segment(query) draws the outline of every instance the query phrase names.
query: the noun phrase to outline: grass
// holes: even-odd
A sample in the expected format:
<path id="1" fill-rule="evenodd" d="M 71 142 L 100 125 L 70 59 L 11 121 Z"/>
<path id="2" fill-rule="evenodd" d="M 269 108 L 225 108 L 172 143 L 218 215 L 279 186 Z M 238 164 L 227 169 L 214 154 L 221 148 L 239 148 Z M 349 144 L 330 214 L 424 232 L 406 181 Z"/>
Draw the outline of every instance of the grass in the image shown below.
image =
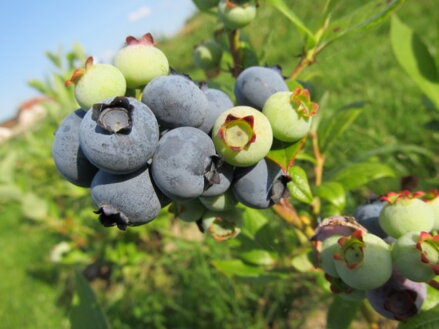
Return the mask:
<path id="1" fill-rule="evenodd" d="M 0 314 L 0 328 L 8 329 L 15 328 L 33 328 L 37 329 L 58 328 L 68 328 L 68 324 L 65 310 L 57 306 L 59 295 L 58 285 L 50 273 L 46 273 L 47 277 L 42 277 L 34 270 L 41 264 L 47 262 L 48 254 L 55 242 L 55 238 L 36 225 L 32 225 L 22 217 L 19 205 L 10 205 L 6 207 L 0 206 L 2 217 L 0 224 L 0 242 L 1 246 L 0 261 L 2 268 L 0 272 Z"/>

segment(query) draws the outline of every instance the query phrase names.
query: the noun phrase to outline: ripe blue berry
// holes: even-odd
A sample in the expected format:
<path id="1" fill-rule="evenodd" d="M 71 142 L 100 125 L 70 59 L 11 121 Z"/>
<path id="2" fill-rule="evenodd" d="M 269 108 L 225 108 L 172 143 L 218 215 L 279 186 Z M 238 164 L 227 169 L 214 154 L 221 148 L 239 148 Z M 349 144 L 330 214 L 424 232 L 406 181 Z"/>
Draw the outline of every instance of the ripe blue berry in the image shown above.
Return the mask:
<path id="1" fill-rule="evenodd" d="M 158 124 L 153 114 L 146 105 L 132 98 L 116 97 L 95 105 L 88 111 L 83 120 L 80 127 L 80 144 L 84 153 L 91 162 L 96 166 L 105 171 L 118 174 L 123 174 L 133 172 L 146 165 L 149 160 L 152 156 L 158 144 L 159 134 Z"/>
<path id="2" fill-rule="evenodd" d="M 160 139 L 159 144 L 152 160 L 152 176 L 155 182 L 162 192 L 170 198 L 174 200 L 187 200 L 199 197 L 208 186 L 206 175 L 211 164 L 215 151 L 213 143 L 209 136 L 197 128 L 189 127 L 182 127 L 173 129 L 168 132 Z"/>
<path id="3" fill-rule="evenodd" d="M 91 184 L 91 193 L 93 201 L 99 209 L 97 212 L 100 216 L 101 223 L 105 226 L 112 226 L 117 225 L 119 229 L 125 230 L 127 226 L 134 226 L 147 223 L 154 219 L 159 213 L 161 208 L 167 203 L 167 200 L 153 184 L 148 168 L 144 168 L 136 172 L 124 175 L 116 175 L 99 170 Z"/>
<path id="4" fill-rule="evenodd" d="M 173 74 L 168 76 L 161 76 L 154 79 L 148 84 L 143 91 L 142 98 L 142 102 L 148 106 L 154 113 L 160 125 L 166 128 L 173 128 L 185 126 L 197 127 L 201 126 L 207 115 L 208 103 L 206 96 L 196 84 L 187 77 L 180 75 Z"/>
<path id="5" fill-rule="evenodd" d="M 238 105 L 244 105 L 256 108 L 256 109 L 261 110 L 269 97 L 275 93 L 283 91 L 288 91 L 288 87 L 285 82 L 281 74 L 277 68 L 273 68 L 258 66 L 254 66 L 246 69 L 240 73 L 236 80 L 234 90 L 234 91 Z"/>
<path id="6" fill-rule="evenodd" d="M 78 109 L 64 118 L 58 129 L 57 129 L 52 147 L 52 154 L 56 167 L 63 177 L 75 185 L 83 187 L 89 187 L 94 176 L 98 170 L 85 156 L 80 147 L 79 140 L 79 127 L 86 112 L 81 109 Z"/>

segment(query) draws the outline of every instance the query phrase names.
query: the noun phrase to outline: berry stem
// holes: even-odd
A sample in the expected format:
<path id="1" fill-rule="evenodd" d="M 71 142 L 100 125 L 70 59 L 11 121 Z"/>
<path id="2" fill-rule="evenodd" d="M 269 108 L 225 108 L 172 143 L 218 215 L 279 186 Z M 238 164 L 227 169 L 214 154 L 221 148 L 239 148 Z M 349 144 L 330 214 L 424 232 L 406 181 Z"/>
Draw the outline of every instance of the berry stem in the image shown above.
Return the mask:
<path id="1" fill-rule="evenodd" d="M 238 29 L 234 29 L 228 33 L 229 39 L 229 45 L 233 60 L 233 66 L 231 69 L 232 76 L 236 78 L 241 72 L 242 70 L 241 56 L 240 45 L 240 34 Z"/>
<path id="2" fill-rule="evenodd" d="M 318 143 L 318 138 L 317 131 L 313 130 L 311 133 L 312 143 L 314 156 L 316 160 L 316 163 L 314 167 L 315 179 L 315 185 L 319 187 L 322 183 L 324 166 L 326 158 L 320 151 Z M 318 216 L 320 214 L 321 206 L 320 198 L 316 196 L 312 202 L 313 211 L 314 215 Z"/>
<path id="3" fill-rule="evenodd" d="M 370 304 L 364 300 L 362 301 L 360 309 L 363 316 L 369 325 L 369 329 L 377 329 L 381 328 L 377 314 L 373 309 Z"/>
<path id="4" fill-rule="evenodd" d="M 434 280 L 431 280 L 427 282 L 428 285 L 436 289 L 437 290 L 439 290 L 439 282 Z"/>

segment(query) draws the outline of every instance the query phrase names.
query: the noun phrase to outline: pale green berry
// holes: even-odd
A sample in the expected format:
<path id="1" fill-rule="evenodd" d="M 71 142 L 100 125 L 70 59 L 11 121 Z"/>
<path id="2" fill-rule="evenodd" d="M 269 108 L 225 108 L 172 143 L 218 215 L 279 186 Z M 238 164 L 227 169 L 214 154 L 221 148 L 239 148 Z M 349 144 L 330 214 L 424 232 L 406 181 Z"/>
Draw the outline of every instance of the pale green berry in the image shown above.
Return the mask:
<path id="1" fill-rule="evenodd" d="M 126 46 L 118 51 L 114 59 L 114 63 L 124 75 L 129 88 L 135 88 L 142 87 L 156 77 L 166 75 L 169 73 L 169 64 L 166 55 L 159 49 L 154 46 L 154 41 L 152 36 L 149 32 L 139 39 L 129 36 L 126 40 Z"/>
<path id="2" fill-rule="evenodd" d="M 243 28 L 255 19 L 256 15 L 256 6 L 254 1 L 227 0 L 226 0 L 220 0 L 218 7 L 218 17 L 223 23 L 226 28 L 233 29 Z"/>
<path id="3" fill-rule="evenodd" d="M 212 137 L 217 151 L 224 159 L 229 164 L 240 167 L 246 167 L 255 164 L 267 155 L 271 147 L 273 139 L 271 126 L 266 116 L 259 111 L 251 107 L 245 106 L 236 106 L 222 113 L 217 119 L 212 130 Z"/>
<path id="4" fill-rule="evenodd" d="M 435 236 L 432 236 L 426 232 L 409 232 L 398 238 L 394 244 L 392 250 L 392 258 L 395 266 L 402 275 L 413 281 L 420 282 L 425 282 L 431 280 L 435 275 L 439 274 L 439 235 Z"/>
<path id="5" fill-rule="evenodd" d="M 317 111 L 317 107 L 315 103 L 310 102 L 309 93 L 307 90 L 297 89 L 293 92 L 285 91 L 278 92 L 270 96 L 265 103 L 262 111 L 269 120 L 273 130 L 273 136 L 277 139 L 286 142 L 294 142 L 304 137 L 308 132 L 311 126 L 312 117 Z M 303 100 L 308 96 L 308 105 Z"/>
<path id="6" fill-rule="evenodd" d="M 199 45 L 195 47 L 193 54 L 193 59 L 196 66 L 204 70 L 211 70 L 219 67 L 219 65 L 222 55 L 222 50 L 221 45 L 214 41 L 210 40 Z"/>
<path id="7" fill-rule="evenodd" d="M 211 211 L 207 211 L 200 222 L 200 227 L 204 233 L 208 233 L 217 241 L 224 241 L 237 236 L 241 232 L 242 222 L 242 210 L 234 208 L 236 209 L 222 212 Z"/>
<path id="8" fill-rule="evenodd" d="M 100 102 L 105 99 L 118 96 L 124 96 L 126 91 L 126 82 L 124 77 L 120 70 L 114 66 L 107 64 L 93 64 L 93 57 L 89 57 L 86 62 L 84 68 L 75 70 L 70 80 L 66 81 L 66 87 L 73 83 L 75 84 L 74 94 L 78 103 L 82 109 L 87 110 L 91 108 L 95 104 Z"/>
<path id="9" fill-rule="evenodd" d="M 389 245 L 383 240 L 377 236 L 357 230 L 349 237 L 341 237 L 338 242 L 340 246 L 339 252 L 334 255 L 336 271 L 342 280 L 348 285 L 353 288 L 361 290 L 367 290 L 374 289 L 384 284 L 390 277 L 392 273 L 392 259 Z"/>
<path id="10" fill-rule="evenodd" d="M 413 194 L 407 191 L 403 191 L 399 193 L 390 192 L 387 196 L 383 197 L 387 202 L 387 203 L 382 210 L 379 217 L 379 223 L 382 229 L 389 235 L 395 238 L 398 238 L 408 232 L 418 231 L 430 231 L 433 227 L 435 220 L 433 210 L 423 201 L 418 198 L 416 194 Z"/>
<path id="11" fill-rule="evenodd" d="M 322 243 L 322 249 L 320 253 L 321 268 L 328 274 L 332 277 L 338 278 L 339 276 L 336 270 L 335 264 L 334 255 L 340 248 L 338 241 L 341 236 L 339 235 L 334 235 L 325 239 Z"/>
<path id="12" fill-rule="evenodd" d="M 208 197 L 199 197 L 200 202 L 208 209 L 214 211 L 225 211 L 233 209 L 237 204 L 238 203 L 233 194 L 230 190 L 229 190 L 224 193 L 216 196 Z"/>

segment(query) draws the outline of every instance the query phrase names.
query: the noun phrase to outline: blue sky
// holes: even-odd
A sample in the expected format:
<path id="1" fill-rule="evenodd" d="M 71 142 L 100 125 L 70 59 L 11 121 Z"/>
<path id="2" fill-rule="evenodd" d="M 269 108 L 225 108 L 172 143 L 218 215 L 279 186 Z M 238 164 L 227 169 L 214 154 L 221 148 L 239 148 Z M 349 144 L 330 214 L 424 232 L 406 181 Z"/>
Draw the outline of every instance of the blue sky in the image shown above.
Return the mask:
<path id="1" fill-rule="evenodd" d="M 0 52 L 0 95 L 2 102 L 0 109 L 0 122 L 13 116 L 18 105 L 29 97 L 36 96 L 37 92 L 27 86 L 27 81 L 33 78 L 42 79 L 52 67 L 45 55 L 46 50 L 57 51 L 60 47 L 67 51 L 71 48 L 72 42 L 79 42 L 83 46 L 87 53 L 93 55 L 102 62 L 109 62 L 112 56 L 123 43 L 127 35 L 139 36 L 150 31 L 154 36 L 174 34 L 182 27 L 185 21 L 196 10 L 191 0 L 115 0 L 99 1 L 91 0 L 57 1 L 53 0 L 33 1 L 18 1 L 2 0 L 0 6 L 0 42 L 2 46 Z"/>

